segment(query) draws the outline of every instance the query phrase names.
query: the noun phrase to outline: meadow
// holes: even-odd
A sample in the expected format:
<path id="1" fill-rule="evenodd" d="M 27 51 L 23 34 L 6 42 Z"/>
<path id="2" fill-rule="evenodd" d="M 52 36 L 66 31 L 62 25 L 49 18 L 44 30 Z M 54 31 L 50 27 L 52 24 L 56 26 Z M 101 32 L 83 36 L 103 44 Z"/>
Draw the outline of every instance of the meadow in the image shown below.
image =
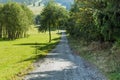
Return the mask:
<path id="1" fill-rule="evenodd" d="M 48 37 L 48 32 L 42 33 L 37 31 L 37 29 L 33 28 L 31 29 L 30 29 L 28 33 L 29 33 L 29 36 L 25 38 L 18 39 L 11 41 L 0 39 L 0 80 L 18 80 L 22 78 L 25 74 L 33 69 L 33 62 L 37 61 L 38 57 L 39 59 L 45 57 L 49 51 L 51 51 L 59 41 L 60 37 L 61 36 L 57 34 L 56 35 L 57 31 L 52 31 L 52 41 L 50 44 L 48 41 L 49 35 Z"/>

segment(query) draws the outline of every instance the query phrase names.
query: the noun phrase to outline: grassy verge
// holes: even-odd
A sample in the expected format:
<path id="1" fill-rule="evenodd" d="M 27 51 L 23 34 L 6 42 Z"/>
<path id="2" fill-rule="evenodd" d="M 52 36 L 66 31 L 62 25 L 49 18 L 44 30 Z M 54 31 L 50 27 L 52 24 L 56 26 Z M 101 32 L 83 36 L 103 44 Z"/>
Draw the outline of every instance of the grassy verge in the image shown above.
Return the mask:
<path id="1" fill-rule="evenodd" d="M 30 70 L 33 68 L 32 63 L 38 58 L 45 56 L 51 49 L 55 47 L 55 45 L 59 42 L 60 36 L 61 35 L 56 34 L 56 31 L 52 31 L 52 42 L 50 43 L 48 43 L 48 32 L 44 33 L 38 33 L 38 32 L 34 30 L 30 30 L 32 31 L 29 31 L 30 36 L 27 38 L 18 39 L 13 41 L 5 41 L 1 39 L 0 42 L 0 80 L 18 80 L 22 79 L 20 77 L 24 75 Z"/>
<path id="2" fill-rule="evenodd" d="M 70 45 L 75 53 L 76 53 L 84 58 L 90 62 L 94 64 L 107 76 L 109 80 L 120 80 L 120 60 L 119 56 L 120 58 L 119 52 L 120 54 L 120 48 L 117 47 L 116 49 L 113 44 L 112 48 L 111 46 L 110 48 L 111 44 L 105 43 L 103 43 L 105 44 L 101 46 L 104 48 L 100 49 L 99 45 L 101 45 L 97 42 L 92 42 L 88 44 L 84 41 L 75 39 L 71 37 L 68 37 Z"/>

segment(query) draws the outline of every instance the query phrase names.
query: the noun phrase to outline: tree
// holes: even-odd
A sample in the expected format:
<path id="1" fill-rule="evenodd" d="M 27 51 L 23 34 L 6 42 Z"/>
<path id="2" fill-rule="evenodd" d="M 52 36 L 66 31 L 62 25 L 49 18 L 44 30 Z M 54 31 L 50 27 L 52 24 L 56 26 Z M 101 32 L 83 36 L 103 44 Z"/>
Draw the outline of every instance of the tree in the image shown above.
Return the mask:
<path id="1" fill-rule="evenodd" d="M 96 37 L 95 33 L 94 29 L 95 31 L 95 25 L 94 24 L 92 14 L 93 16 L 93 10 L 89 7 L 85 5 L 87 4 L 86 1 L 82 0 L 84 1 L 80 0 L 76 0 L 74 4 L 71 9 L 70 13 L 70 17 L 68 21 L 67 27 L 67 31 L 71 34 L 70 35 L 76 38 L 80 38 L 86 40 L 86 41 L 90 41 L 90 39 L 94 39 Z"/>
<path id="2" fill-rule="evenodd" d="M 119 5 L 120 1 L 118 0 L 112 1 L 114 0 L 75 0 L 75 2 L 72 8 L 70 13 L 70 17 L 68 21 L 69 21 L 68 24 L 67 30 L 71 35 L 75 37 L 77 36 L 77 38 L 81 38 L 81 37 L 86 40 L 89 41 L 93 40 L 97 40 L 101 42 L 107 41 L 112 42 L 116 41 L 120 34 L 119 29 L 120 31 L 120 21 L 119 23 L 120 18 L 120 14 Z"/>
<path id="3" fill-rule="evenodd" d="M 60 20 L 65 18 L 66 15 L 65 15 L 67 12 L 66 8 L 65 10 L 64 7 L 61 6 L 52 1 L 53 2 L 49 2 L 44 9 L 40 16 L 40 24 L 39 31 L 46 31 L 48 28 L 49 34 L 49 42 L 51 42 L 51 28 L 56 27 L 54 26 L 59 26 L 60 25 L 59 22 Z"/>
<path id="4" fill-rule="evenodd" d="M 2 38 L 3 25 L 2 26 L 3 22 L 3 15 L 2 11 L 3 5 L 0 4 L 0 38 Z"/>
<path id="5" fill-rule="evenodd" d="M 104 0 L 103 1 L 99 1 L 98 3 L 99 5 L 102 4 L 104 5 L 97 7 L 96 6 L 94 3 L 93 7 L 94 6 L 96 7 L 95 10 L 94 16 L 95 18 L 95 23 L 96 25 L 99 29 L 100 33 L 103 38 L 103 41 L 107 41 L 112 42 L 116 41 L 120 34 L 119 32 L 120 28 L 119 29 L 120 25 L 119 27 L 120 21 L 119 23 L 120 17 L 119 5 L 120 1 L 118 0 L 113 1 L 111 0 L 112 1 Z"/>
<path id="6" fill-rule="evenodd" d="M 25 12 L 21 7 L 19 4 L 15 3 L 9 3 L 5 4 L 3 8 L 4 19 L 3 23 L 4 22 L 3 24 L 5 25 L 5 32 L 3 32 L 7 34 L 6 35 L 7 38 L 12 40 L 18 38 L 24 37 L 26 35 L 24 35 L 28 29 L 28 24 L 29 20 L 28 22 L 28 17 L 27 17 Z"/>
<path id="7" fill-rule="evenodd" d="M 56 16 L 56 22 L 57 20 L 56 24 L 58 31 L 59 34 L 60 25 L 61 26 L 65 27 L 65 23 L 66 23 L 69 17 L 69 11 L 67 11 L 64 7 L 60 6 L 56 7 L 57 9 L 55 16 L 56 14 L 55 18 Z"/>
<path id="8" fill-rule="evenodd" d="M 25 5 L 21 5 L 22 8 L 25 12 L 28 19 L 28 24 L 31 25 L 33 24 L 34 20 L 34 16 L 32 11 Z"/>

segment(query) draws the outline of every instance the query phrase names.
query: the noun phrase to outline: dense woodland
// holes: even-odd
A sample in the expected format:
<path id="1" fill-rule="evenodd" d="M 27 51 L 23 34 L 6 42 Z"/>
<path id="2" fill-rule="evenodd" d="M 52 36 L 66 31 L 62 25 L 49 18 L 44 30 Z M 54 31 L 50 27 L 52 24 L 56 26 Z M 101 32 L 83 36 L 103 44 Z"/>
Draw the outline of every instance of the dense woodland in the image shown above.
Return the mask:
<path id="1" fill-rule="evenodd" d="M 120 1 L 118 0 L 75 0 L 75 3 L 72 8 L 70 14 L 71 17 L 69 19 L 67 25 L 68 23 L 67 30 L 70 34 L 71 35 L 77 38 L 81 38 L 87 41 L 93 41 L 91 40 L 103 42 L 106 41 L 113 42 L 117 41 L 120 37 L 120 31 L 119 33 L 120 27 Z"/>

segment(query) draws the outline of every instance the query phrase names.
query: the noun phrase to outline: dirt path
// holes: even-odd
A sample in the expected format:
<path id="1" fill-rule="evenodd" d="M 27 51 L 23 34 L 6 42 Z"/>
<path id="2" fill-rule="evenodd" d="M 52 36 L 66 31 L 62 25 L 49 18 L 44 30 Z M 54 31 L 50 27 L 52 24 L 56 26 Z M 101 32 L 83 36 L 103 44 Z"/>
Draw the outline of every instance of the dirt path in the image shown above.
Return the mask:
<path id="1" fill-rule="evenodd" d="M 30 73 L 25 77 L 25 80 L 107 80 L 96 68 L 88 63 L 80 57 L 76 55 L 72 54 L 72 52 L 69 47 L 65 32 L 63 30 L 62 35 L 61 41 L 54 50 L 50 53 L 48 55 L 41 64 L 41 61 L 37 62 L 35 65 L 36 69 Z"/>

